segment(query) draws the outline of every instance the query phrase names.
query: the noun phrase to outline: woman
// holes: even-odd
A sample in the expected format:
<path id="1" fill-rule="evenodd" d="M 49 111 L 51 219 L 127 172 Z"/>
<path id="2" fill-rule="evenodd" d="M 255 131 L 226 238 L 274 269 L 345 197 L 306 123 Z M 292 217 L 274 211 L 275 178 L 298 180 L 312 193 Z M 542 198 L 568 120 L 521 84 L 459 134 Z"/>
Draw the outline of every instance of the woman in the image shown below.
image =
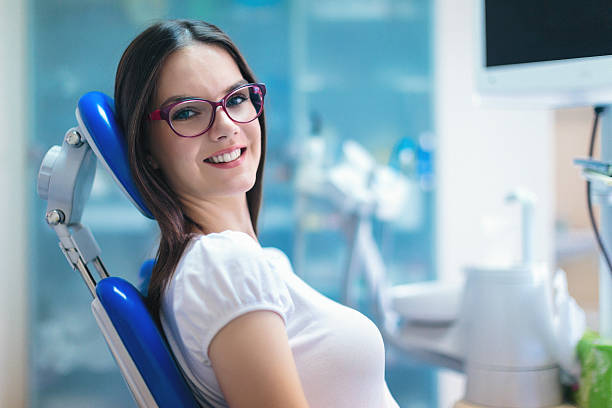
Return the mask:
<path id="1" fill-rule="evenodd" d="M 228 37 L 215 26 L 200 21 L 176 20 L 154 24 L 137 37 L 125 51 L 118 66 L 115 89 L 115 102 L 118 119 L 126 136 L 132 173 L 146 204 L 156 218 L 161 231 L 160 244 L 148 291 L 148 306 L 163 328 L 171 348 L 201 405 L 217 407 L 397 407 L 387 388 L 384 377 L 384 345 L 376 326 L 360 313 L 331 301 L 308 286 L 295 275 L 286 256 L 279 250 L 261 247 L 257 240 L 257 219 L 260 206 L 266 139 L 263 105 L 266 91 L 264 84 L 258 84 L 240 52 Z"/>

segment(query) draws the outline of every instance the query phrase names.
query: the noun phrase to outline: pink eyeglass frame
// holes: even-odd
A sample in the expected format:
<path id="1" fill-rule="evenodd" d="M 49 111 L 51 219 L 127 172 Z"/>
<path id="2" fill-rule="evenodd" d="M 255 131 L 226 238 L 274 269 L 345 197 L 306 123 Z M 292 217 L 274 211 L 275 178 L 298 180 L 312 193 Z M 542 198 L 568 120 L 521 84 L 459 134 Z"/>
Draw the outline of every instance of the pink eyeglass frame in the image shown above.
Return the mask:
<path id="1" fill-rule="evenodd" d="M 188 138 L 197 137 L 207 132 L 213 125 L 216 115 L 217 108 L 221 107 L 228 117 L 231 120 L 236 123 L 247 123 L 251 122 L 259 117 L 263 111 L 264 103 L 264 98 L 266 94 L 266 86 L 262 83 L 249 83 L 240 86 L 232 90 L 220 100 L 216 102 L 200 98 L 190 98 L 181 100 L 162 107 L 152 112 L 148 115 L 148 119 L 153 121 L 160 120 L 166 121 L 170 127 L 178 136 Z M 210 121 L 207 127 L 202 132 L 195 135 L 189 136 L 184 135 L 177 131 L 172 124 L 169 115 L 170 111 L 177 105 L 191 101 L 201 101 L 209 103 L 212 107 L 212 112 Z M 261 93 L 261 106 L 255 117 L 248 121 L 238 121 L 233 119 L 226 109 L 226 98 L 241 89 L 247 87 L 257 87 Z"/>

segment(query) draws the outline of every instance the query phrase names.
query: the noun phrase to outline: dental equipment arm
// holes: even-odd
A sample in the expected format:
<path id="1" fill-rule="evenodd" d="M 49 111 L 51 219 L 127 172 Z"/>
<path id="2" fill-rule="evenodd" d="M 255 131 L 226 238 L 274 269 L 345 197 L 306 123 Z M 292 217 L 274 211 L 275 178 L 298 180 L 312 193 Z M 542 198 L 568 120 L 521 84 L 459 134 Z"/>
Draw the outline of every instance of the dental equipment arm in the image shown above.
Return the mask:
<path id="1" fill-rule="evenodd" d="M 53 146 L 44 157 L 38 176 L 37 190 L 40 197 L 48 202 L 45 218 L 48 224 L 58 236 L 60 248 L 72 268 L 78 270 L 93 297 L 95 297 L 95 290 L 96 282 L 88 268 L 87 264 L 92 262 L 102 280 L 109 276 L 100 258 L 100 249 L 89 229 L 80 223 L 85 203 L 89 197 L 96 169 L 96 159 L 94 154 L 79 132 L 79 128 L 72 128 L 66 133 L 61 147 Z"/>

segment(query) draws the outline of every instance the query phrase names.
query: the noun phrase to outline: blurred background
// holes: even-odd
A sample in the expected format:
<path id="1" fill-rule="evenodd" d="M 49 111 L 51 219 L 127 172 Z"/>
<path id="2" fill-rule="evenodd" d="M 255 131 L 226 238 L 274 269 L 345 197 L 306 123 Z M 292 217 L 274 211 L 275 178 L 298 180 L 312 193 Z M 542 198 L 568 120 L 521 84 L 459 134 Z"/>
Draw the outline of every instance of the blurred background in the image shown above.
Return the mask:
<path id="1" fill-rule="evenodd" d="M 379 165 L 387 165 L 404 175 L 411 192 L 398 217 L 374 220 L 373 233 L 384 259 L 389 282 L 398 284 L 438 279 L 458 279 L 465 264 L 478 263 L 486 250 L 515 252 L 518 248 L 518 210 L 505 207 L 504 194 L 520 184 L 537 194 L 535 258 L 566 269 L 571 292 L 588 312 L 597 308 L 597 254 L 586 221 L 584 183 L 570 160 L 586 152 L 592 113 L 587 109 L 502 109 L 479 106 L 473 102 L 474 4 L 469 0 L 234 0 L 221 2 L 210 0 L 48 0 L 2 1 L 0 11 L 0 211 L 7 224 L 0 239 L 0 407 L 106 407 L 135 406 L 91 313 L 89 296 L 79 276 L 68 268 L 55 236 L 44 221 L 45 204 L 36 195 L 35 180 L 42 157 L 76 122 L 74 113 L 79 96 L 93 89 L 113 95 L 115 68 L 124 49 L 135 36 L 157 18 L 195 18 L 214 23 L 231 35 L 261 82 L 267 83 L 268 147 L 264 199 L 259 228 L 261 245 L 279 247 L 291 258 L 297 274 L 317 290 L 340 301 L 342 277 L 350 247 L 337 207 L 326 197 L 310 190 L 316 168 L 329 168 L 341 158 L 343 142 L 353 140 L 363 147 Z M 137 283 L 139 265 L 155 253 L 156 225 L 138 214 L 101 167 L 82 221 L 90 227 L 102 249 L 102 257 L 110 273 Z M 463 395 L 463 376 L 419 363 L 401 351 L 388 347 L 386 378 L 392 393 L 402 407 L 446 407 Z"/>

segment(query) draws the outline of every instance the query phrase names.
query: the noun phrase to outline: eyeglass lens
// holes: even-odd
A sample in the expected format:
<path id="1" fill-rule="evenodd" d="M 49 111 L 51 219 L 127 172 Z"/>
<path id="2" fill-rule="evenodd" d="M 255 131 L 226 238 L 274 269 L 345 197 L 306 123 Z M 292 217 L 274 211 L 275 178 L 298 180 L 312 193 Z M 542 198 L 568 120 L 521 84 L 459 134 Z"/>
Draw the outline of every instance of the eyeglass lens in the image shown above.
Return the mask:
<path id="1" fill-rule="evenodd" d="M 200 100 L 189 100 L 175 105 L 170 111 L 168 115 L 172 126 L 176 132 L 183 136 L 195 136 L 202 133 L 212 125 L 213 109 L 213 105 L 208 102 Z M 225 109 L 231 120 L 240 123 L 246 123 L 252 121 L 260 115 L 263 105 L 262 90 L 257 86 L 252 85 L 239 88 L 227 95 L 224 99 Z"/>

